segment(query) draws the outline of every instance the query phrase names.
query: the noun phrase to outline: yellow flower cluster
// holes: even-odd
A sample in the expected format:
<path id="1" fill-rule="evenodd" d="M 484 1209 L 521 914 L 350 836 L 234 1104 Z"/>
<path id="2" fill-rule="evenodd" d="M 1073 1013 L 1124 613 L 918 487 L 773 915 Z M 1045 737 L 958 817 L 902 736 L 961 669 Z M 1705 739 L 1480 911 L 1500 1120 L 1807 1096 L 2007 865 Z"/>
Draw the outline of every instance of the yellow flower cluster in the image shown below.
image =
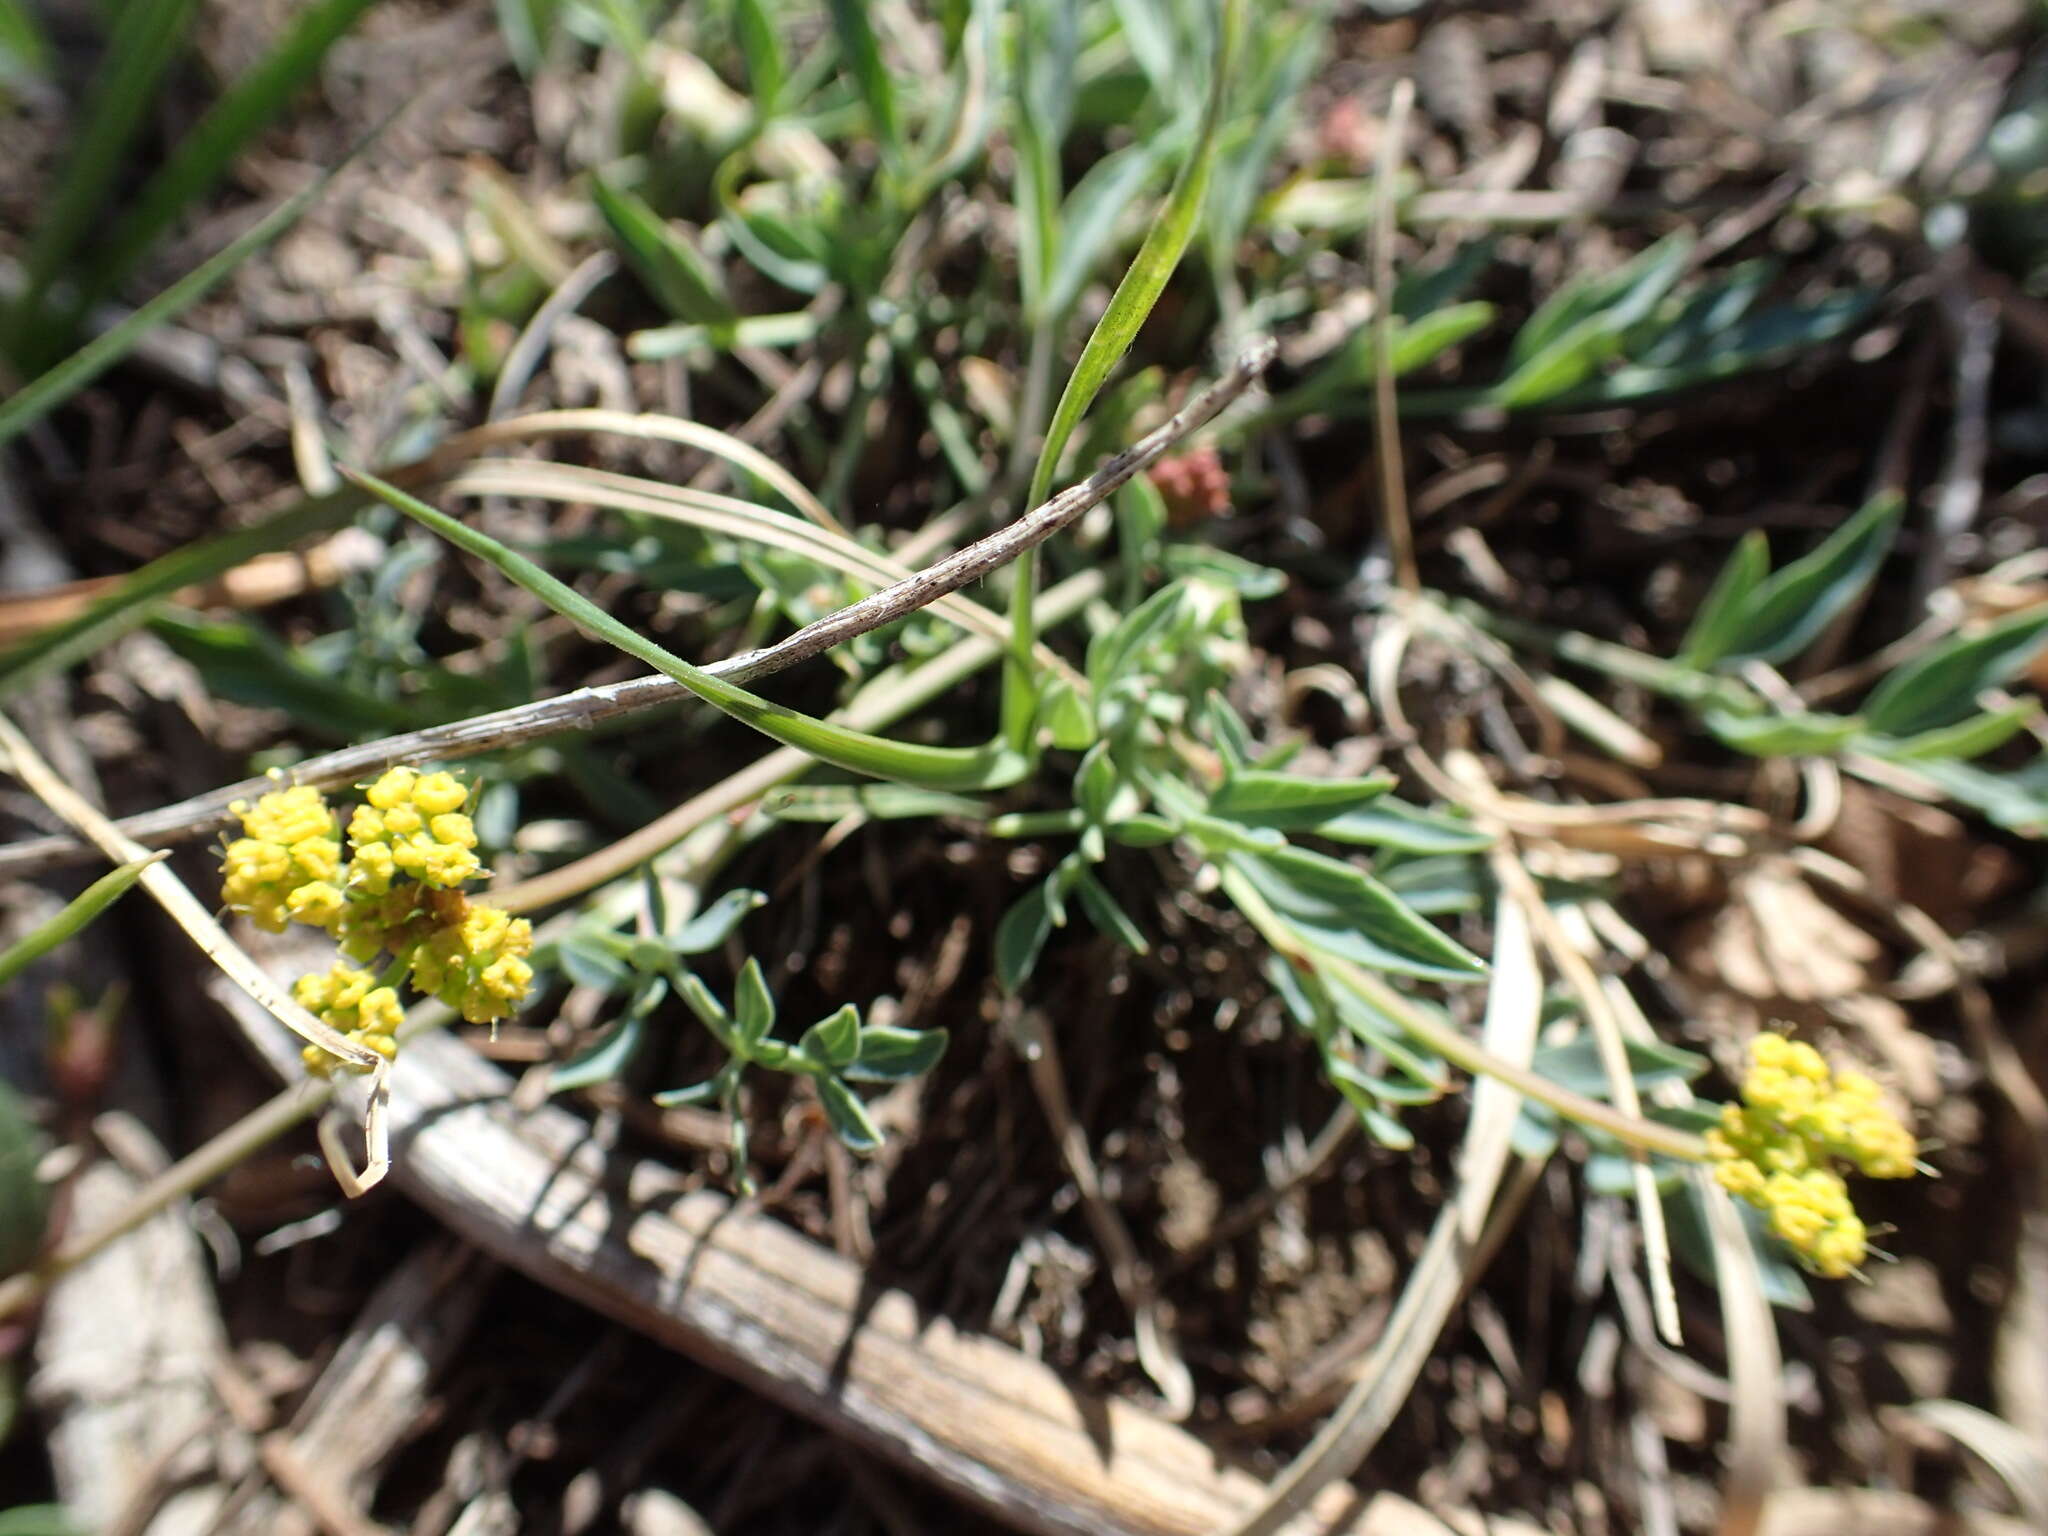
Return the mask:
<path id="1" fill-rule="evenodd" d="M 396 1052 L 394 1031 L 401 1012 L 395 984 L 409 972 L 415 988 L 442 998 L 473 1023 L 505 1018 L 523 1001 L 533 985 L 531 924 L 494 907 L 470 903 L 458 887 L 485 873 L 476 852 L 477 833 L 465 809 L 470 791 L 454 774 L 395 766 L 369 785 L 347 824 L 347 861 L 335 814 L 314 786 L 284 787 L 233 807 L 245 830 L 223 853 L 223 896 L 228 907 L 275 933 L 294 921 L 326 929 L 348 959 L 364 964 L 385 953 L 398 957 L 381 984 L 372 974 L 338 963 L 328 974 L 302 977 L 293 990 L 301 1003 L 339 1030 L 390 1059 Z M 338 1059 L 316 1046 L 304 1053 L 309 1070 L 326 1076 Z"/>
<path id="2" fill-rule="evenodd" d="M 452 889 L 484 872 L 475 851 L 477 837 L 471 818 L 462 811 L 468 800 L 467 787 L 446 771 L 421 776 L 414 768 L 400 766 L 390 769 L 366 790 L 366 804 L 357 806 L 348 824 L 350 891 L 373 896 L 385 895 L 401 877 L 432 888 Z"/>
<path id="3" fill-rule="evenodd" d="M 323 927 L 340 904 L 341 894 L 335 883 L 341 870 L 341 847 L 334 817 L 317 788 L 296 786 L 263 795 L 254 805 L 238 800 L 230 808 L 243 821 L 244 835 L 227 845 L 223 860 L 223 898 L 230 909 L 246 915 L 265 932 L 282 932 L 293 919 Z"/>
<path id="4" fill-rule="evenodd" d="M 1836 1162 L 1846 1163 L 1872 1178 L 1903 1178 L 1916 1171 L 1916 1145 L 1910 1132 L 1886 1106 L 1877 1083 L 1861 1072 L 1832 1073 L 1821 1055 L 1810 1046 L 1767 1032 L 1753 1042 L 1751 1068 L 1742 1085 L 1742 1103 L 1723 1106 L 1721 1125 L 1706 1136 L 1720 1185 L 1767 1213 L 1770 1229 L 1816 1273 L 1835 1279 L 1856 1270 L 1867 1253 L 1867 1229 L 1854 1212 Z"/>
<path id="5" fill-rule="evenodd" d="M 466 1021 L 473 1023 L 495 1022 L 513 1011 L 531 987 L 533 971 L 527 959 L 533 944 L 531 924 L 490 906 L 471 905 L 459 923 L 437 929 L 414 954 L 413 984 L 457 1009 Z"/>
<path id="6" fill-rule="evenodd" d="M 291 990 L 296 1001 L 348 1038 L 390 1060 L 397 1054 L 396 1031 L 404 1015 L 394 987 L 378 985 L 375 976 L 338 962 L 326 973 L 301 976 Z M 342 1060 L 319 1046 L 308 1044 L 301 1053 L 307 1069 L 316 1076 L 326 1077 L 340 1064 L 356 1072 L 368 1070 Z"/>

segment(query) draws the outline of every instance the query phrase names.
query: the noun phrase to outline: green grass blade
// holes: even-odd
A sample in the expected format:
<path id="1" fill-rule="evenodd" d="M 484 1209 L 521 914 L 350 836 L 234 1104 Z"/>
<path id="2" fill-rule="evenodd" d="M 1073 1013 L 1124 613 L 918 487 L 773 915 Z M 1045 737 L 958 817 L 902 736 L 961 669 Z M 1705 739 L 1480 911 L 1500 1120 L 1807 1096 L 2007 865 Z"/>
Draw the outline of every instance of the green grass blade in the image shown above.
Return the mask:
<path id="1" fill-rule="evenodd" d="M 888 740 L 775 705 L 690 663 L 635 632 L 516 551 L 371 475 L 343 468 L 344 477 L 462 549 L 481 558 L 576 624 L 667 675 L 699 698 L 775 740 L 850 771 L 936 789 L 964 790 L 998 788 L 1018 781 L 1028 766 L 1023 758 L 995 743 L 968 749 L 930 747 Z"/>
<path id="2" fill-rule="evenodd" d="M 731 324 L 738 317 L 715 268 L 639 196 L 612 186 L 601 174 L 592 177 L 592 198 L 637 275 L 673 318 L 682 323 L 716 326 Z"/>
<path id="3" fill-rule="evenodd" d="M 0 656 L 0 699 L 12 694 L 28 683 L 63 669 L 149 620 L 154 604 L 184 588 L 205 582 L 256 556 L 345 523 L 361 508 L 363 498 L 352 490 L 304 500 L 254 526 L 183 547 L 135 571 L 119 587 L 77 617 L 39 633 Z"/>
<path id="4" fill-rule="evenodd" d="M 844 60 L 865 105 L 888 165 L 899 166 L 904 145 L 895 87 L 884 63 L 865 0 L 832 0 L 831 11 Z"/>
<path id="5" fill-rule="evenodd" d="M 141 337 L 157 325 L 167 323 L 199 300 L 241 263 L 290 227 L 325 189 L 342 167 L 338 165 L 266 216 L 228 246 L 125 318 L 0 403 L 0 447 L 125 357 Z"/>
<path id="6" fill-rule="evenodd" d="M 10 319 L 8 340 L 19 361 L 34 358 L 34 343 L 47 335 L 43 319 L 44 301 L 51 285 L 104 210 L 113 184 L 123 167 L 129 144 L 155 99 L 162 76 L 182 52 L 196 6 L 193 0 L 153 0 L 123 6 L 115 16 L 106 56 L 86 100 L 73 149 L 52 186 L 52 199 L 32 238 L 23 261 L 24 289 Z"/>
<path id="7" fill-rule="evenodd" d="M 1225 0 L 1214 73 L 1195 145 L 1182 166 L 1165 205 L 1091 335 L 1058 401 L 1035 467 L 1025 505 L 1033 508 L 1046 500 L 1064 448 L 1110 374 L 1125 353 L 1179 263 L 1199 219 L 1216 158 L 1223 103 L 1244 15 L 1244 0 Z M 1004 673 L 1003 720 L 1004 738 L 1018 751 L 1026 749 L 1037 703 L 1035 685 L 1021 661 L 1035 640 L 1036 552 L 1019 559 L 1011 606 L 1013 660 Z"/>
<path id="8" fill-rule="evenodd" d="M 166 855 L 158 854 L 119 866 L 95 882 L 57 914 L 0 954 L 0 987 L 8 983 L 30 964 L 79 934 L 138 880 L 144 869 Z"/>
<path id="9" fill-rule="evenodd" d="M 76 306 L 79 311 L 103 297 L 128 274 L 153 242 L 188 209 L 204 198 L 251 139 L 279 116 L 315 76 L 330 49 L 377 0 L 324 0 L 306 9 L 265 58 L 234 83 L 181 142 L 166 164 L 150 179 L 90 265 Z"/>

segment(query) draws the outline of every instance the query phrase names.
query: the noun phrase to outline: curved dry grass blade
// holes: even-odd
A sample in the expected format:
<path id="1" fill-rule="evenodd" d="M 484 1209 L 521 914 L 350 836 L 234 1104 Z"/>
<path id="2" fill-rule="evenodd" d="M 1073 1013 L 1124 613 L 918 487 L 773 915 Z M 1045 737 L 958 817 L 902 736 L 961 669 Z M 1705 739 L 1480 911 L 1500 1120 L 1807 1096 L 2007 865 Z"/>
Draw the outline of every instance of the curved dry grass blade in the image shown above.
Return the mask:
<path id="1" fill-rule="evenodd" d="M 909 580 L 914 573 L 885 555 L 792 516 L 739 499 L 607 471 L 537 460 L 486 460 L 470 466 L 439 483 L 444 493 L 466 496 L 527 496 L 562 502 L 585 503 L 672 520 L 780 549 L 877 586 Z M 931 609 L 967 631 L 1002 640 L 1008 632 L 1000 615 L 956 593 L 939 597 Z M 1048 648 L 1040 648 L 1040 663 L 1070 673 L 1071 669 Z"/>
<path id="2" fill-rule="evenodd" d="M 302 1039 L 370 1072 L 369 1097 L 364 1126 L 369 1163 L 359 1175 L 343 1160 L 332 1162 L 333 1172 L 351 1198 L 378 1184 L 388 1170 L 390 1161 L 386 1117 L 389 1063 L 377 1053 L 351 1041 L 299 1005 L 244 953 L 169 867 L 131 839 L 59 777 L 12 721 L 0 712 L 0 741 L 16 777 L 51 810 L 119 864 L 142 863 L 137 879 L 212 962 L 238 986 Z"/>
<path id="3" fill-rule="evenodd" d="M 1378 1342 L 1359 1369 L 1357 1383 L 1301 1455 L 1272 1483 L 1260 1507 L 1231 1530 L 1230 1536 L 1275 1536 L 1328 1485 L 1350 1475 L 1360 1465 L 1404 1403 L 1458 1299 L 1473 1277 L 1471 1261 L 1479 1251 L 1486 1216 L 1507 1162 L 1521 1095 L 1491 1076 L 1476 1083 L 1466 1137 L 1458 1159 L 1458 1194 L 1443 1210 Z M 1484 1027 L 1487 1049 L 1504 1061 L 1526 1066 L 1534 1050 L 1543 1002 L 1542 976 L 1523 906 L 1504 891 L 1496 904 L 1494 957 Z"/>
<path id="4" fill-rule="evenodd" d="M 501 444 L 576 433 L 599 433 L 674 443 L 709 453 L 754 476 L 814 523 L 844 537 L 848 532 L 835 516 L 788 471 L 757 449 L 730 434 L 694 422 L 652 413 L 635 414 L 595 408 L 578 408 L 535 413 L 483 425 L 453 437 L 436 449 L 426 464 L 440 466 L 477 457 L 485 450 Z"/>
<path id="5" fill-rule="evenodd" d="M 1920 1401 L 1906 1410 L 1907 1415 L 1943 1433 L 1976 1454 L 2005 1482 L 2029 1522 L 2037 1529 L 2048 1529 L 2048 1451 L 2007 1421 L 1971 1405 L 1954 1400 L 1940 1399 Z"/>

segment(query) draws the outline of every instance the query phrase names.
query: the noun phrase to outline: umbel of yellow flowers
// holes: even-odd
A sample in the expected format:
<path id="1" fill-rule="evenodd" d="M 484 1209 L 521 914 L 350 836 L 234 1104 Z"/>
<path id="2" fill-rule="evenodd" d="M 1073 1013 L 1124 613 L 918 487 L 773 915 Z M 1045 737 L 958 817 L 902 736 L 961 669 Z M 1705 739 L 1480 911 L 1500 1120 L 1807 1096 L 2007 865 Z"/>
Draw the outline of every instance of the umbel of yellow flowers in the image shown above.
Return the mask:
<path id="1" fill-rule="evenodd" d="M 301 976 L 292 989 L 295 999 L 347 1037 L 389 1059 L 396 1054 L 395 1032 L 403 1014 L 396 987 L 409 976 L 415 989 L 442 999 L 471 1023 L 494 1022 L 516 1010 L 533 987 L 531 924 L 494 907 L 469 901 L 459 887 L 486 873 L 478 859 L 467 786 L 453 774 L 400 767 L 389 769 L 368 787 L 347 821 L 345 859 L 340 823 L 318 788 L 293 785 L 232 806 L 245 832 L 226 847 L 222 863 L 224 904 L 269 932 L 282 932 L 292 921 L 324 929 L 334 937 L 346 958 L 362 963 L 392 956 L 380 975 L 338 961 L 328 972 Z M 308 1071 L 326 1077 L 341 1060 L 315 1045 L 303 1052 Z"/>
<path id="2" fill-rule="evenodd" d="M 1833 1073 L 1815 1048 L 1768 1032 L 1753 1041 L 1750 1070 L 1741 1087 L 1742 1103 L 1724 1105 L 1720 1126 L 1706 1135 L 1720 1185 L 1766 1213 L 1769 1227 L 1816 1274 L 1837 1279 L 1858 1269 L 1867 1252 L 1867 1229 L 1853 1208 L 1837 1164 L 1846 1164 L 1872 1178 L 1905 1178 L 1916 1172 L 1916 1144 L 1910 1132 L 1884 1103 L 1878 1084 L 1860 1072 Z"/>

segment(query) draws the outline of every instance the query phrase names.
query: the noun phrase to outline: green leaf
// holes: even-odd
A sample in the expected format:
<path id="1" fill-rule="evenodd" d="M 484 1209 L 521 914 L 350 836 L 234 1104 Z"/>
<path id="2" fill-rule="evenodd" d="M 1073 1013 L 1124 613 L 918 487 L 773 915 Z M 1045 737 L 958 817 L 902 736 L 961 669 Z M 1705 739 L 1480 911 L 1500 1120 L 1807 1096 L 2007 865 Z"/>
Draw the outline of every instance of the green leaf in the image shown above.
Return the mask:
<path id="1" fill-rule="evenodd" d="M 1117 766 L 1110 754 L 1106 743 L 1098 743 L 1085 754 L 1074 776 L 1073 785 L 1076 802 L 1088 821 L 1101 822 L 1106 818 L 1121 781 Z"/>
<path id="2" fill-rule="evenodd" d="M 1150 953 L 1150 946 L 1143 933 L 1091 870 L 1084 868 L 1079 871 L 1075 889 L 1083 908 L 1098 930 L 1115 938 L 1133 953 L 1141 955 Z"/>
<path id="3" fill-rule="evenodd" d="M 903 143 L 895 86 L 883 62 L 877 39 L 871 25 L 866 0 L 832 0 L 831 12 L 839 40 L 843 62 L 852 75 L 886 159 L 892 165 L 900 159 Z"/>
<path id="4" fill-rule="evenodd" d="M 859 1056 L 840 1074 L 850 1081 L 895 1082 L 917 1078 L 931 1070 L 943 1056 L 950 1037 L 945 1029 L 912 1030 L 889 1026 L 866 1024 L 860 1029 Z"/>
<path id="5" fill-rule="evenodd" d="M 196 9 L 195 0 L 156 0 L 123 5 L 114 15 L 104 55 L 70 137 L 70 151 L 54 180 L 22 260 L 23 292 L 9 315 L 8 342 L 19 362 L 33 359 L 46 321 L 46 299 L 59 274 L 67 269 L 107 208 L 117 180 L 127 167 L 130 143 L 157 100 L 159 83 L 186 48 L 187 34 Z"/>
<path id="6" fill-rule="evenodd" d="M 1274 911 L 1291 925 L 1307 945 L 1379 970 L 1446 981 L 1465 980 L 1485 975 L 1485 964 L 1405 906 L 1380 883 L 1347 863 L 1309 850 L 1284 848 L 1268 852 L 1235 851 L 1226 856 L 1229 867 L 1241 874 Z"/>
<path id="7" fill-rule="evenodd" d="M 2048 605 L 2004 619 L 1975 634 L 1953 638 L 1890 673 L 1865 702 L 1863 715 L 1872 733 L 1903 738 L 1953 725 L 1976 712 L 1976 700 L 1983 692 L 2011 680 L 2048 644 Z"/>
<path id="8" fill-rule="evenodd" d="M 1209 801 L 1209 813 L 1248 825 L 1288 830 L 1312 830 L 1335 817 L 1381 798 L 1395 785 L 1394 776 L 1382 773 L 1350 779 L 1326 779 L 1259 770 L 1231 772 Z"/>
<path id="9" fill-rule="evenodd" d="M 1490 849 L 1494 838 L 1463 819 L 1419 808 L 1388 794 L 1365 807 L 1345 811 L 1313 829 L 1315 836 L 1352 845 L 1377 846 L 1415 855 L 1474 853 Z"/>
<path id="10" fill-rule="evenodd" d="M 11 981 L 30 964 L 78 935 L 132 886 L 144 870 L 164 856 L 159 854 L 121 865 L 97 880 L 63 909 L 0 954 L 0 987 Z"/>
<path id="11" fill-rule="evenodd" d="M 1810 553 L 1767 578 L 1749 596 L 1722 658 L 1725 663 L 1756 658 L 1776 665 L 1788 660 L 1809 646 L 1831 622 L 1866 590 L 1888 553 L 1903 512 L 1903 502 L 1889 492 L 1874 498 Z"/>
<path id="12" fill-rule="evenodd" d="M 1120 222 L 1152 184 L 1172 145 L 1158 140 L 1143 140 L 1096 160 L 1068 197 L 1061 214 L 1057 250 L 1040 306 L 1040 315 L 1054 319 L 1064 316 L 1094 272 Z"/>
<path id="13" fill-rule="evenodd" d="M 776 1018 L 776 1006 L 757 959 L 749 956 L 735 982 L 735 1011 L 737 1023 L 737 1037 L 743 1049 L 749 1049 L 768 1037 Z"/>
<path id="14" fill-rule="evenodd" d="M 4 1079 L 0 1079 L 0 1277 L 14 1274 L 33 1263 L 43 1247 L 50 1200 L 49 1186 L 36 1176 L 46 1141 L 29 1114 L 25 1101 Z"/>
<path id="15" fill-rule="evenodd" d="M 881 1147 L 882 1137 L 862 1103 L 838 1076 L 824 1075 L 813 1078 L 829 1121 L 836 1135 L 849 1149 L 858 1152 L 871 1152 Z"/>
<path id="16" fill-rule="evenodd" d="M 745 60 L 749 92 L 757 119 L 765 120 L 773 117 L 788 74 L 785 51 L 772 14 L 764 0 L 734 0 L 734 28 Z"/>
<path id="17" fill-rule="evenodd" d="M 617 936 L 595 921 L 575 924 L 555 945 L 555 963 L 572 984 L 609 993 L 623 987 L 633 974 L 633 967 L 617 950 Z"/>
<path id="18" fill-rule="evenodd" d="M 209 109 L 132 201 L 105 241 L 95 240 L 87 275 L 80 283 L 79 309 L 102 297 L 126 277 L 150 246 L 187 210 L 198 207 L 248 143 L 292 104 L 318 71 L 333 46 L 377 0 L 320 0 L 300 9 L 274 47 Z"/>
<path id="19" fill-rule="evenodd" d="M 766 903 L 767 897 L 758 890 L 740 888 L 728 892 L 678 927 L 664 935 L 664 946 L 676 955 L 695 955 L 708 952 L 720 946 L 737 928 L 746 915 Z"/>
<path id="20" fill-rule="evenodd" d="M 1954 759 L 1967 761 L 1996 750 L 2021 732 L 2042 714 L 2039 702 L 2031 699 L 2018 699 L 1998 710 L 1978 713 L 1953 725 L 1923 732 L 1906 738 L 1865 737 L 1855 744 L 1876 756 L 1907 763 L 1931 759 Z"/>
<path id="21" fill-rule="evenodd" d="M 1175 824 L 1162 817 L 1149 813 L 1138 813 L 1108 827 L 1110 838 L 1125 846 L 1140 848 L 1157 847 L 1172 841 L 1181 834 Z"/>
<path id="22" fill-rule="evenodd" d="M 1537 405 L 1562 395 L 1589 378 L 1600 365 L 1618 352 L 1628 331 L 1648 317 L 1674 285 L 1691 257 L 1695 237 L 1683 231 L 1667 236 L 1612 274 L 1569 285 L 1538 310 L 1520 331 L 1510 349 L 1508 375 L 1490 392 L 1499 405 L 1512 409 Z"/>
<path id="23" fill-rule="evenodd" d="M 1161 568 L 1169 578 L 1197 577 L 1228 588 L 1249 600 L 1262 600 L 1277 596 L 1287 588 L 1288 578 L 1285 573 L 1206 544 L 1191 542 L 1174 542 L 1163 546 L 1159 553 Z"/>
<path id="24" fill-rule="evenodd" d="M 288 229 L 324 192 L 336 174 L 353 160 L 360 144 L 336 165 L 249 228 L 226 247 L 122 320 L 0 402 L 0 447 L 4 445 L 126 356 L 144 334 L 176 317 L 207 294 L 246 259 Z M 129 13 L 174 8 L 169 5 L 131 4 Z"/>
<path id="25" fill-rule="evenodd" d="M 1538 1048 L 1529 1061 L 1532 1071 L 1583 1096 L 1606 1099 L 1612 1088 L 1600 1054 L 1598 1042 L 1586 1034 L 1564 1044 Z M 1624 1042 L 1630 1073 L 1640 1092 L 1672 1082 L 1690 1083 L 1704 1073 L 1710 1064 L 1703 1056 L 1658 1041 L 1630 1039 Z"/>
<path id="26" fill-rule="evenodd" d="M 637 993 L 617 1023 L 590 1047 L 568 1061 L 554 1066 L 547 1079 L 550 1094 L 588 1088 L 620 1079 L 628 1071 L 645 1044 L 647 1016 L 668 996 L 669 984 L 663 976 L 644 976 Z"/>
<path id="27" fill-rule="evenodd" d="M 1768 1233 L 1764 1214 L 1743 1200 L 1733 1200 L 1733 1208 L 1748 1233 L 1747 1249 L 1754 1255 L 1762 1291 L 1769 1304 L 1791 1311 L 1810 1312 L 1815 1304 L 1801 1269 L 1786 1257 L 1787 1249 Z M 1693 1275 L 1711 1288 L 1719 1283 L 1714 1244 L 1698 1188 L 1688 1179 L 1680 1189 L 1666 1196 L 1664 1203 L 1674 1256 Z"/>
<path id="28" fill-rule="evenodd" d="M 829 1016 L 808 1028 L 799 1040 L 799 1048 L 805 1056 L 836 1071 L 847 1068 L 862 1055 L 863 1028 L 858 1008 L 851 1004 L 845 1004 Z"/>
<path id="29" fill-rule="evenodd" d="M 1046 732 L 1055 748 L 1064 751 L 1084 751 L 1096 742 L 1098 735 L 1096 722 L 1087 698 L 1066 677 L 1053 677 L 1040 692 L 1039 725 Z"/>
<path id="30" fill-rule="evenodd" d="M 999 743 L 964 749 L 927 747 L 888 740 L 775 705 L 687 662 L 646 639 L 509 547 L 368 474 L 343 468 L 344 477 L 491 565 L 554 609 L 592 633 L 663 672 L 699 698 L 775 740 L 850 771 L 941 789 L 990 789 L 1016 782 L 1028 769 L 1028 760 Z"/>
<path id="31" fill-rule="evenodd" d="M 1005 994 L 1015 996 L 1032 974 L 1053 926 L 1053 883 L 1050 877 L 1033 887 L 1008 910 L 999 922 L 995 938 L 995 961 L 998 980 Z"/>
<path id="32" fill-rule="evenodd" d="M 1714 665 L 1729 651 L 1755 592 L 1770 572 L 1768 538 L 1760 529 L 1752 529 L 1741 538 L 1699 610 L 1675 659 L 1680 664 L 1703 669 Z"/>
<path id="33" fill-rule="evenodd" d="M 1089 644 L 1085 668 L 1090 688 L 1098 699 L 1133 667 L 1151 643 L 1170 629 L 1181 615 L 1180 610 L 1186 596 L 1186 584 L 1176 581 L 1160 588 L 1137 607 L 1125 614 L 1113 628 L 1096 636 Z"/>
<path id="34" fill-rule="evenodd" d="M 878 821 L 952 816 L 980 821 L 988 819 L 992 806 L 986 800 L 889 783 L 812 785 L 787 786 L 762 797 L 762 813 L 781 822 L 836 823 L 851 815 Z"/>
<path id="35" fill-rule="evenodd" d="M 1722 743 L 1753 756 L 1818 756 L 1836 753 L 1863 729 L 1865 722 L 1859 718 L 1826 714 L 1780 715 L 1776 714 L 1746 715 L 1718 707 L 1707 707 L 1700 718 Z"/>
<path id="36" fill-rule="evenodd" d="M 1166 203 L 1091 334 L 1058 400 L 1037 459 L 1025 505 L 1034 508 L 1045 501 L 1066 445 L 1111 372 L 1130 345 L 1178 264 L 1199 217 L 1215 162 L 1223 102 L 1237 35 L 1243 23 L 1244 0 L 1224 0 L 1218 49 L 1204 113 L 1191 154 L 1180 169 Z M 1014 750 L 1025 750 L 1037 707 L 1035 680 L 1020 660 L 1005 669 L 1003 707 L 1004 736 Z M 1037 637 L 1033 613 L 1038 575 L 1035 551 L 1018 560 L 1010 607 L 1014 656 L 1025 657 Z"/>
<path id="37" fill-rule="evenodd" d="M 613 187 L 603 175 L 592 175 L 592 198 L 633 268 L 653 296 L 679 321 L 716 327 L 731 324 L 739 317 L 715 268 L 706 262 L 684 235 L 660 217 L 637 195 Z"/>

